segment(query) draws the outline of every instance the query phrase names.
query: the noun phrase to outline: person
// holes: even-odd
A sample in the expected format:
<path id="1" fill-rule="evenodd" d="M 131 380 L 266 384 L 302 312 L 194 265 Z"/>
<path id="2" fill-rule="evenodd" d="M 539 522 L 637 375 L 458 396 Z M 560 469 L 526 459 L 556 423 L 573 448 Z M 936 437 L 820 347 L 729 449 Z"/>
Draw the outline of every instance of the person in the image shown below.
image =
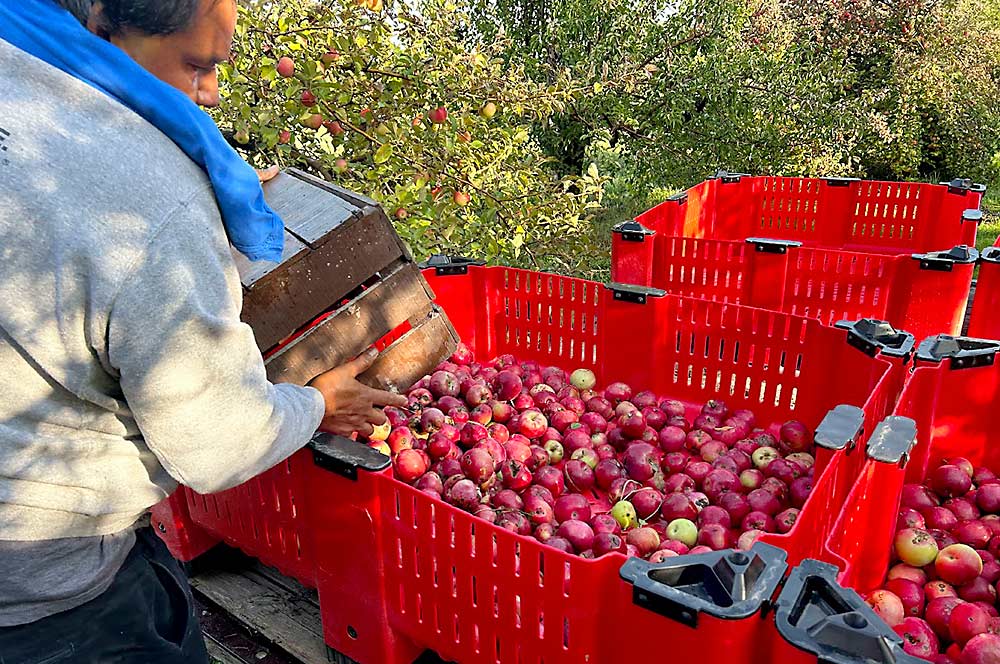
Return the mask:
<path id="1" fill-rule="evenodd" d="M 251 329 L 240 321 L 241 288 L 218 195 L 206 171 L 160 130 L 105 92 L 0 39 L 0 252 L 0 613 L 0 660 L 3 664 L 208 662 L 187 579 L 148 525 L 148 510 L 182 484 L 205 494 L 230 488 L 271 467 L 304 446 L 318 428 L 339 434 L 366 433 L 386 419 L 379 406 L 406 404 L 403 397 L 371 389 L 355 380 L 374 360 L 374 350 L 301 386 L 269 383 Z M 95 34 L 125 52 L 146 71 L 204 107 L 220 103 L 216 65 L 228 59 L 238 12 L 233 0 L 0 0 L 0 10 L 56 1 Z"/>

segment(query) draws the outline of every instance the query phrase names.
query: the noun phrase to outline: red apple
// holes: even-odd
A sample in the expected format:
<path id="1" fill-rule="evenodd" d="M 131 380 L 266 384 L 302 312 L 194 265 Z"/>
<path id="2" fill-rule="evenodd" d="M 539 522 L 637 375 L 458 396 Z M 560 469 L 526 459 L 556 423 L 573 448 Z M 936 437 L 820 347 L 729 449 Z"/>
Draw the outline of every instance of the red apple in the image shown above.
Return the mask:
<path id="1" fill-rule="evenodd" d="M 934 469 L 928 477 L 928 484 L 938 495 L 948 498 L 964 495 L 970 489 L 972 484 L 971 475 L 961 468 L 955 465 L 945 464 Z"/>
<path id="2" fill-rule="evenodd" d="M 949 622 L 952 612 L 955 607 L 965 603 L 964 601 L 956 597 L 943 597 L 930 601 L 927 605 L 925 615 L 927 621 L 941 641 L 951 641 Z"/>
<path id="3" fill-rule="evenodd" d="M 971 581 L 981 574 L 983 567 L 983 561 L 974 549 L 964 544 L 952 544 L 941 550 L 934 562 L 935 571 L 941 579 L 955 586 L 960 586 Z"/>
<path id="4" fill-rule="evenodd" d="M 276 69 L 279 75 L 285 78 L 289 78 L 293 76 L 295 71 L 295 62 L 290 57 L 284 56 L 279 59 Z"/>
<path id="5" fill-rule="evenodd" d="M 949 618 L 949 632 L 953 641 L 962 646 L 975 636 L 987 632 L 989 624 L 989 615 L 979 607 L 970 603 L 964 603 L 954 607 Z"/>
<path id="6" fill-rule="evenodd" d="M 442 124 L 447 121 L 448 115 L 447 109 L 443 106 L 439 106 L 428 113 L 428 117 L 434 124 Z"/>
<path id="7" fill-rule="evenodd" d="M 962 651 L 962 664 L 995 664 L 1000 663 L 1000 636 L 988 633 L 975 636 L 968 641 Z"/>
<path id="8" fill-rule="evenodd" d="M 894 631 L 903 638 L 903 650 L 908 654 L 926 659 L 938 652 L 939 648 L 939 641 L 931 627 L 924 620 L 914 617 L 907 617 L 899 624 L 893 627 Z"/>
<path id="9" fill-rule="evenodd" d="M 903 604 L 897 595 L 888 590 L 877 590 L 870 594 L 866 601 L 873 609 L 878 616 L 890 627 L 894 627 L 902 622 L 905 616 Z"/>
<path id="10" fill-rule="evenodd" d="M 924 591 L 922 586 L 909 580 L 900 578 L 896 578 L 888 581 L 885 585 L 885 588 L 897 596 L 903 604 L 905 615 L 919 617 L 923 615 L 925 603 Z"/>
<path id="11" fill-rule="evenodd" d="M 925 596 L 928 602 L 941 598 L 948 597 L 958 597 L 957 592 L 954 587 L 946 582 L 939 580 L 929 581 L 924 587 Z"/>

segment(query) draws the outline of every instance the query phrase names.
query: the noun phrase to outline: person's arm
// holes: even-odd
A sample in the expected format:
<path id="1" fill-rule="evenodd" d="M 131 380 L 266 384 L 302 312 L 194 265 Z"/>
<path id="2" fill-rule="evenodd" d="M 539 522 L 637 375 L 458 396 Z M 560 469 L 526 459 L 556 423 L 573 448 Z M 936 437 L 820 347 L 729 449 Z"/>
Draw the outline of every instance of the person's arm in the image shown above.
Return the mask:
<path id="1" fill-rule="evenodd" d="M 385 416 L 372 408 L 380 393 L 357 383 L 353 377 L 373 359 L 367 357 L 316 379 L 321 389 L 269 382 L 251 328 L 240 321 L 241 285 L 215 211 L 204 203 L 194 202 L 180 209 L 136 260 L 112 308 L 108 333 L 109 359 L 120 375 L 122 392 L 148 446 L 173 478 L 199 492 L 208 493 L 230 488 L 277 464 L 305 445 L 326 417 L 339 433 L 362 429 Z M 380 401 L 398 403 L 394 396 Z"/>

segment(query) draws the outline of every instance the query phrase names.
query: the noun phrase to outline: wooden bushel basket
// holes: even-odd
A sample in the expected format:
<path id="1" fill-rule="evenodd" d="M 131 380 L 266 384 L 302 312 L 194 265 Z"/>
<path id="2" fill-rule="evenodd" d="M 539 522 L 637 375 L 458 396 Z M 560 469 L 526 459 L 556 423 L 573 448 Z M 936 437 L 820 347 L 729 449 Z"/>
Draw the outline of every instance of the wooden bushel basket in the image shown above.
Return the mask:
<path id="1" fill-rule="evenodd" d="M 320 373 L 345 363 L 391 333 L 402 334 L 383 350 L 373 367 L 359 378 L 373 387 L 394 391 L 404 391 L 454 352 L 459 339 L 447 316 L 433 303 L 434 295 L 413 258 L 376 202 L 291 168 L 264 185 L 265 199 L 285 221 L 285 248 L 281 263 L 253 263 L 234 251 L 244 290 L 243 320 L 252 327 L 265 360 L 268 377 L 273 382 L 304 384 Z"/>

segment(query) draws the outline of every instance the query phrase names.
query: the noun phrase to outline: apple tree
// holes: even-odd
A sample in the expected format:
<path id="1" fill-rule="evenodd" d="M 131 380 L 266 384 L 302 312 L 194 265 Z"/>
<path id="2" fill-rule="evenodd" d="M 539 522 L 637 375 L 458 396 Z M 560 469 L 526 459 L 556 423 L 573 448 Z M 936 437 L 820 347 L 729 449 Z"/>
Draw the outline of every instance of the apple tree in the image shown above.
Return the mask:
<path id="1" fill-rule="evenodd" d="M 520 66 L 499 58 L 511 45 L 501 37 L 472 49 L 468 45 L 469 18 L 450 0 L 428 0 L 384 6 L 381 0 L 287 0 L 241 6 L 234 55 L 219 75 L 224 97 L 216 119 L 257 167 L 275 163 L 303 167 L 381 202 L 418 258 L 440 250 L 510 263 L 572 270 L 579 267 L 568 248 L 585 236 L 589 212 L 600 206 L 603 178 L 592 164 L 578 174 L 560 175 L 533 136 L 532 128 L 564 110 L 580 91 L 567 72 L 544 83 L 532 82 Z"/>

